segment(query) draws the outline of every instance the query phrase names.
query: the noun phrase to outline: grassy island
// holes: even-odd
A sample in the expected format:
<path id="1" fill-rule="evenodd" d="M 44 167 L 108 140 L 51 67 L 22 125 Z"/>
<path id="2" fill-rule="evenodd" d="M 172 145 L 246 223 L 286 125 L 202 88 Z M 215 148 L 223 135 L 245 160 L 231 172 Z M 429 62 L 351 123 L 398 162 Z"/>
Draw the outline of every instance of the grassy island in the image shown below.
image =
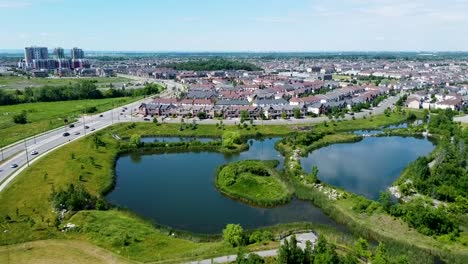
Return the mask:
<path id="1" fill-rule="evenodd" d="M 215 184 L 218 190 L 227 196 L 256 206 L 269 207 L 287 203 L 291 198 L 291 194 L 286 185 L 280 180 L 279 173 L 274 169 L 278 166 L 279 162 L 275 160 L 268 161 L 252 160 L 245 160 L 224 165 L 219 168 L 215 180 Z"/>

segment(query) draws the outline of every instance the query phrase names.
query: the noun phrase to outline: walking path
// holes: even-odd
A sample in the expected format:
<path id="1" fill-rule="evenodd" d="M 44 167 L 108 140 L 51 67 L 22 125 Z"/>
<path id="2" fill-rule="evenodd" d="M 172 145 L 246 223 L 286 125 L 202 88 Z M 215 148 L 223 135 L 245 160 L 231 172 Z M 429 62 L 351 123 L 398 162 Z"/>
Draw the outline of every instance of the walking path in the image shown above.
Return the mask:
<path id="1" fill-rule="evenodd" d="M 314 245 L 317 240 L 317 235 L 313 232 L 309 232 L 305 233 L 295 234 L 297 242 L 298 247 L 304 250 L 306 246 L 306 242 L 309 241 Z M 214 258 L 197 261 L 187 262 L 187 264 L 201 264 L 224 263 L 236 261 L 237 255 L 228 255 Z M 262 257 L 272 257 L 277 256 L 278 252 L 277 248 L 272 250 L 268 250 L 252 252 L 250 254 L 254 253 Z M 283 238 L 280 242 L 282 245 L 286 239 L 289 240 L 292 235 L 285 238 Z"/>

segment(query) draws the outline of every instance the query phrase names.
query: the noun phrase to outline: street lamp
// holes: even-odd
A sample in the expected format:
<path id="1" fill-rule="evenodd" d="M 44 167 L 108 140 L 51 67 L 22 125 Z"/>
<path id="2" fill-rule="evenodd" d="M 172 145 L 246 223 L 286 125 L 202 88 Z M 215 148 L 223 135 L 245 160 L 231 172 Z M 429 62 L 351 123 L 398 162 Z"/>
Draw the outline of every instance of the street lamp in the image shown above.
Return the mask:
<path id="1" fill-rule="evenodd" d="M 27 147 L 26 140 L 24 140 L 25 148 L 27 163 L 28 168 L 29 166 L 29 160 Z"/>
<path id="2" fill-rule="evenodd" d="M 4 160 L 3 147 L 3 146 L 0 148 L 2 158 L 2 162 Z M 3 144 L 3 140 L 2 143 Z"/>

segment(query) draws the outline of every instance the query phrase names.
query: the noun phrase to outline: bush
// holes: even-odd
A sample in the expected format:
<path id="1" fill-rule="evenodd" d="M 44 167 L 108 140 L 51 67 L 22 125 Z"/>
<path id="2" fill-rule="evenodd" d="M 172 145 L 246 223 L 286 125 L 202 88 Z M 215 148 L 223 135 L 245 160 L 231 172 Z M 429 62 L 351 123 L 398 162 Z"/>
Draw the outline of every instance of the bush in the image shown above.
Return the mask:
<path id="1" fill-rule="evenodd" d="M 224 230 L 223 231 L 223 237 L 224 241 L 234 247 L 240 246 L 244 244 L 244 231 L 243 229 L 240 225 L 236 224 L 228 224 Z"/>
<path id="2" fill-rule="evenodd" d="M 72 183 L 67 190 L 63 190 L 56 192 L 51 193 L 51 200 L 55 209 L 58 210 L 66 209 L 70 211 L 88 210 L 96 208 L 97 198 L 88 193 L 82 186 L 75 187 Z M 99 204 L 100 209 L 105 208 L 100 201 Z"/>
<path id="3" fill-rule="evenodd" d="M 29 121 L 27 119 L 27 115 L 26 111 L 23 110 L 21 113 L 13 116 L 13 122 L 17 124 L 25 124 Z"/>

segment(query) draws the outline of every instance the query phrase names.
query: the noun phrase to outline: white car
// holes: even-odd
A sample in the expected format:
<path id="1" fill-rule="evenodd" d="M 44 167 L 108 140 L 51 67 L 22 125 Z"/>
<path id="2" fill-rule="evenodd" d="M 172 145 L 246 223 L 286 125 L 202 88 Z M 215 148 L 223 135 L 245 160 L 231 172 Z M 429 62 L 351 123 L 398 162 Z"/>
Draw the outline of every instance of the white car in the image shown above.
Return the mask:
<path id="1" fill-rule="evenodd" d="M 9 166 L 12 168 L 17 168 L 19 166 L 17 164 L 13 164 Z"/>
<path id="2" fill-rule="evenodd" d="M 38 151 L 33 151 L 32 150 L 31 155 L 37 155 L 38 153 Z"/>

